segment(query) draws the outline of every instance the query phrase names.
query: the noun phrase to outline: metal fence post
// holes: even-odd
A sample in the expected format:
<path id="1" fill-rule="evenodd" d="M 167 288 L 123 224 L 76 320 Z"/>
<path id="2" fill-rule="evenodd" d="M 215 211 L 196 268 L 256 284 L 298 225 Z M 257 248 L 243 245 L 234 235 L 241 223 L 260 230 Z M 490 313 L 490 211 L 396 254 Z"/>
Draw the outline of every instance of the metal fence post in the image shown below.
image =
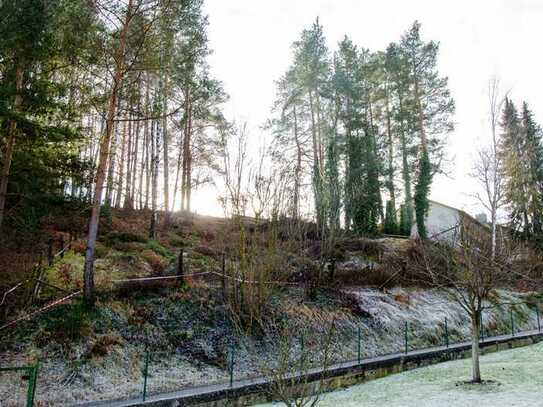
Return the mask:
<path id="1" fill-rule="evenodd" d="M 536 312 L 538 328 L 538 332 L 541 332 L 540 313 L 539 315 L 539 304 L 536 304 Z"/>
<path id="2" fill-rule="evenodd" d="M 27 369 L 29 380 L 27 394 L 27 401 L 26 406 L 29 407 L 33 407 L 34 403 L 35 394 L 37 378 L 38 374 L 39 362 L 38 360 L 34 366 Z"/>
<path id="3" fill-rule="evenodd" d="M 408 323 L 409 322 L 405 321 L 405 354 L 409 353 L 408 352 Z"/>
<path id="4" fill-rule="evenodd" d="M 305 344 L 303 332 L 300 337 L 300 373 L 302 373 L 304 368 L 305 356 L 304 357 L 305 351 Z"/>
<path id="5" fill-rule="evenodd" d="M 233 386 L 234 365 L 234 346 L 232 343 L 230 346 L 230 361 L 229 365 L 230 381 L 230 388 L 234 387 Z"/>
<path id="6" fill-rule="evenodd" d="M 446 348 L 449 348 L 449 342 L 448 325 L 448 321 L 446 317 L 445 319 L 445 340 Z"/>
<path id="7" fill-rule="evenodd" d="M 38 374 L 40 361 L 38 358 L 34 367 L 34 386 L 32 396 L 32 403 L 34 403 L 35 396 L 38 382 Z"/>
<path id="8" fill-rule="evenodd" d="M 358 327 L 358 336 L 357 334 L 358 340 L 357 348 L 358 364 L 362 363 L 361 362 L 361 330 L 359 325 Z"/>
<path id="9" fill-rule="evenodd" d="M 510 308 L 510 312 L 511 328 L 511 335 L 514 336 L 515 334 L 514 327 L 514 323 L 513 310 L 511 306 Z"/>
<path id="10" fill-rule="evenodd" d="M 482 309 L 479 317 L 480 329 L 480 333 L 481 341 L 485 342 L 484 341 L 484 333 L 483 316 L 483 311 Z"/>
<path id="11" fill-rule="evenodd" d="M 145 355 L 145 357 L 143 373 L 144 379 L 143 384 L 143 388 L 142 401 L 146 401 L 147 391 L 148 368 L 149 366 L 149 352 L 146 348 Z"/>

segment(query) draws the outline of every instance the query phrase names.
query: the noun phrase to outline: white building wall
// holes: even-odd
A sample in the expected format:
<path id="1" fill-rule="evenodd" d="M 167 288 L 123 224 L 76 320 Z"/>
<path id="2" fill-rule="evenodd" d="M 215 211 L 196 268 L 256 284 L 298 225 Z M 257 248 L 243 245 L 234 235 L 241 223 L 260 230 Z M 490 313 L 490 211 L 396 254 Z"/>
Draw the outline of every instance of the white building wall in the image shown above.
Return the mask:
<path id="1" fill-rule="evenodd" d="M 428 214 L 425 221 L 428 237 L 431 237 L 440 233 L 438 239 L 448 239 L 452 241 L 455 234 L 455 230 L 448 230 L 459 224 L 460 218 L 460 214 L 458 210 L 438 203 L 430 200 Z M 418 237 L 416 222 L 412 225 L 411 237 Z M 440 234 L 446 230 L 447 232 Z"/>

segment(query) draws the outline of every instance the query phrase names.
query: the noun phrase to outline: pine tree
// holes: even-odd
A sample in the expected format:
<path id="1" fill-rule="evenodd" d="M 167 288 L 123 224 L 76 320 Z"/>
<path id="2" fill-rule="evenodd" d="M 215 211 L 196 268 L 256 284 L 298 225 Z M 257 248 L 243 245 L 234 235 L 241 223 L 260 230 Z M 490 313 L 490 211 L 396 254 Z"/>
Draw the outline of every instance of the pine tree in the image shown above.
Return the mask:
<path id="1" fill-rule="evenodd" d="M 453 124 L 450 118 L 456 109 L 448 87 L 448 78 L 440 77 L 437 68 L 437 56 L 440 45 L 432 41 L 426 43 L 421 40 L 420 33 L 420 24 L 416 21 L 409 31 L 401 39 L 401 49 L 409 69 L 409 79 L 413 102 L 412 118 L 417 132 L 420 138 L 418 169 L 418 176 L 415 195 L 415 210 L 417 217 L 422 215 L 423 219 L 417 219 L 418 232 L 420 237 L 425 238 L 426 234 L 424 223 L 424 218 L 429 205 L 428 198 L 433 173 L 438 171 L 444 155 L 444 143 L 443 136 L 453 130 Z"/>
<path id="2" fill-rule="evenodd" d="M 533 121 L 533 116 L 526 103 L 523 104 L 520 116 L 512 100 L 506 99 L 501 122 L 502 131 L 499 150 L 500 158 L 503 164 L 503 172 L 505 176 L 505 194 L 509 210 L 511 224 L 521 235 L 525 239 L 542 240 L 543 180 L 543 156 L 542 133 L 540 127 Z"/>
<path id="3" fill-rule="evenodd" d="M 408 210 L 405 204 L 402 204 L 400 208 L 400 214 L 399 233 L 402 235 L 406 236 L 410 236 L 411 232 L 412 224 L 408 214 Z"/>
<path id="4" fill-rule="evenodd" d="M 388 200 L 386 205 L 385 218 L 384 227 L 383 231 L 387 234 L 399 234 L 399 228 L 397 222 L 396 214 L 396 210 L 393 204 L 393 200 Z"/>
<path id="5" fill-rule="evenodd" d="M 328 227 L 333 231 L 339 231 L 340 227 L 341 194 L 341 184 L 339 176 L 339 153 L 335 134 L 332 134 L 327 145 L 326 154 L 326 163 L 325 176 L 326 183 L 325 187 L 327 200 L 326 207 L 328 222 Z"/>
<path id="6" fill-rule="evenodd" d="M 503 164 L 503 169 L 506 176 L 505 189 L 505 194 L 509 209 L 511 223 L 514 229 L 522 231 L 527 238 L 529 232 L 528 227 L 529 227 L 526 186 L 527 182 L 524 158 L 525 141 L 521 135 L 518 112 L 513 102 L 508 99 L 506 99 L 501 122 L 502 131 L 500 143 L 500 154 Z"/>
<path id="7" fill-rule="evenodd" d="M 431 171 L 432 171 L 430 162 L 426 150 L 422 150 L 419 167 L 418 181 L 415 188 L 415 210 L 418 236 L 423 239 L 427 238 L 426 219 L 429 208 L 429 201 L 428 199 L 432 177 Z"/>
<path id="8" fill-rule="evenodd" d="M 401 171 L 403 183 L 404 200 L 401 213 L 404 217 L 403 233 L 410 233 L 413 222 L 412 161 L 417 157 L 412 153 L 417 150 L 414 146 L 414 140 L 410 116 L 412 101 L 409 92 L 409 67 L 406 59 L 400 48 L 397 44 L 390 44 L 386 51 L 385 69 L 390 77 L 392 91 L 395 101 L 394 109 L 392 112 L 393 121 L 398 137 L 398 148 L 400 152 L 401 162 Z"/>
<path id="9" fill-rule="evenodd" d="M 0 2 L 0 85 L 0 128 L 5 129 L 0 140 L 2 150 L 0 168 L 0 231 L 3 223 L 12 164 L 18 153 L 18 144 L 21 143 L 25 158 L 34 160 L 45 170 L 47 159 L 39 154 L 46 154 L 51 158 L 54 149 L 58 168 L 68 160 L 73 160 L 72 151 L 79 114 L 74 108 L 77 104 L 74 97 L 75 89 L 79 82 L 70 63 L 81 57 L 84 50 L 90 48 L 89 40 L 94 27 L 92 23 L 92 9 L 86 2 L 62 0 L 20 0 Z M 57 144 L 65 143 L 64 152 L 57 148 Z M 59 173 L 52 168 L 50 174 Z M 47 144 L 51 151 L 45 151 Z"/>
<path id="10" fill-rule="evenodd" d="M 522 137 L 525 141 L 525 149 L 526 161 L 528 169 L 527 180 L 527 192 L 529 203 L 528 209 L 530 213 L 530 226 L 529 231 L 532 238 L 538 241 L 542 241 L 543 211 L 543 156 L 542 133 L 541 129 L 534 121 L 532 112 L 528 109 L 528 105 L 525 101 L 522 106 L 521 117 L 521 121 Z"/>

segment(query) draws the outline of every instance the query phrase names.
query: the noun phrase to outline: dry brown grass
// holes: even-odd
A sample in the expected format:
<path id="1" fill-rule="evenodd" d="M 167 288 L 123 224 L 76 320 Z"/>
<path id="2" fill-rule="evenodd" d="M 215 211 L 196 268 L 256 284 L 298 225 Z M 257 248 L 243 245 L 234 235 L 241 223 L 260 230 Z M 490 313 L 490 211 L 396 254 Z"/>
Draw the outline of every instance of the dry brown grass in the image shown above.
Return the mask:
<path id="1" fill-rule="evenodd" d="M 167 266 L 166 262 L 162 257 L 158 255 L 153 251 L 149 249 L 146 249 L 141 252 L 141 256 L 152 268 L 155 272 L 159 273 L 163 271 L 166 267 Z"/>

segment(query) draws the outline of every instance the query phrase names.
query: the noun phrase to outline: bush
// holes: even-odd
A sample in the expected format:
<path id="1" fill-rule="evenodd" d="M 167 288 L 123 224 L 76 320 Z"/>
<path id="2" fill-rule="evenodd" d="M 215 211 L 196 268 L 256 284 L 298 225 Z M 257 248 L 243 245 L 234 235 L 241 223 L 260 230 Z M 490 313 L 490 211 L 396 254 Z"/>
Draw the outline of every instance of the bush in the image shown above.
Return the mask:
<path id="1" fill-rule="evenodd" d="M 137 242 L 140 243 L 146 243 L 150 240 L 146 236 L 137 233 L 123 232 L 109 232 L 103 239 L 104 243 L 109 246 L 113 246 L 115 244 L 120 242 L 125 243 Z"/>
<path id="2" fill-rule="evenodd" d="M 79 254 L 84 254 L 86 250 L 86 242 L 82 240 L 74 240 L 71 244 L 71 249 L 74 253 Z"/>
<path id="3" fill-rule="evenodd" d="M 157 272 L 163 272 L 166 267 L 167 266 L 165 260 L 157 254 L 152 250 L 148 249 L 141 251 L 141 257 L 146 260 L 156 273 Z"/>
<path id="4" fill-rule="evenodd" d="M 169 258 L 174 257 L 171 251 L 166 248 L 159 243 L 155 240 L 148 240 L 147 245 L 146 244 L 147 249 L 151 250 L 156 254 L 163 257 Z"/>
<path id="5" fill-rule="evenodd" d="M 111 348 L 114 346 L 123 345 L 123 340 L 121 336 L 117 334 L 106 334 L 98 337 L 92 345 L 90 352 L 90 356 L 105 356 L 110 353 Z"/>
<path id="6" fill-rule="evenodd" d="M 136 253 L 144 249 L 145 247 L 146 246 L 142 243 L 136 242 L 115 242 L 112 247 L 116 250 L 118 251 L 127 253 L 132 252 Z"/>
<path id="7" fill-rule="evenodd" d="M 45 342 L 41 345 L 46 345 L 50 340 L 60 343 L 69 344 L 76 340 L 84 338 L 90 335 L 92 331 L 91 327 L 94 314 L 84 303 L 79 301 L 72 304 L 68 304 L 60 307 L 45 320 L 46 324 L 40 331 L 35 339 L 36 342 Z"/>
<path id="8" fill-rule="evenodd" d="M 172 233 L 169 237 L 169 242 L 171 246 L 176 247 L 184 247 L 187 245 L 186 244 L 185 240 L 181 237 L 177 235 L 173 234 Z"/>
<path id="9" fill-rule="evenodd" d="M 95 257 L 98 258 L 105 258 L 109 253 L 110 249 L 104 245 L 99 242 L 96 243 L 95 252 Z"/>

